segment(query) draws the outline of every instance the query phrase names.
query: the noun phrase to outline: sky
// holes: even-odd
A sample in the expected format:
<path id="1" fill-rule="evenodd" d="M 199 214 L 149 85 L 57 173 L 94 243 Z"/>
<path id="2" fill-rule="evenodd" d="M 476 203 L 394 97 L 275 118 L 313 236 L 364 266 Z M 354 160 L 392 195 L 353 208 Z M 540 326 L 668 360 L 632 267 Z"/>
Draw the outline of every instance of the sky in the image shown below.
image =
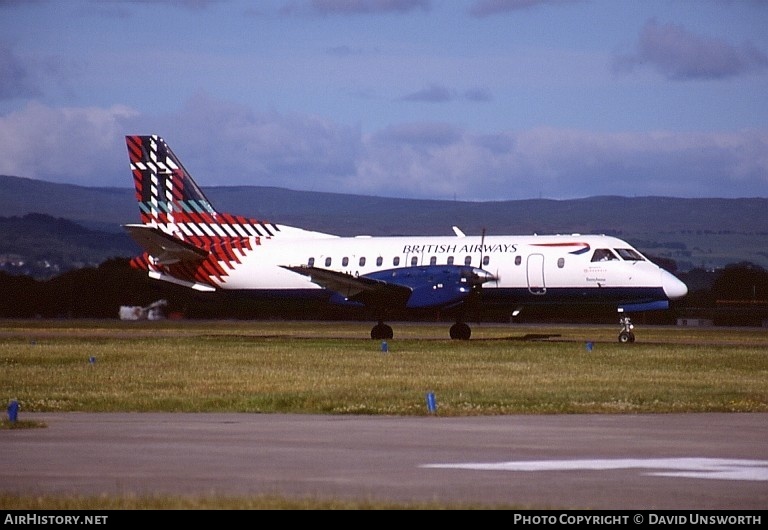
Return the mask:
<path id="1" fill-rule="evenodd" d="M 161 135 L 201 187 L 247 185 L 388 197 L 472 201 L 582 198 L 602 195 L 735 198 L 768 196 L 768 0 L 100 0 L 0 0 L 0 174 L 92 187 L 133 187 L 124 136 L 144 133 Z"/>

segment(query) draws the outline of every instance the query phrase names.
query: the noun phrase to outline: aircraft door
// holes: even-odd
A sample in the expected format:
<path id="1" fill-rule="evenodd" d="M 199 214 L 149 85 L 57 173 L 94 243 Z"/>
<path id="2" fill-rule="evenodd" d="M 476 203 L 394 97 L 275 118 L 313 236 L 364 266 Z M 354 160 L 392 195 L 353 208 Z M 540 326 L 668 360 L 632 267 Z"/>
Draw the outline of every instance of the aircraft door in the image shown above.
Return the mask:
<path id="1" fill-rule="evenodd" d="M 544 256 L 541 254 L 530 254 L 527 259 L 527 279 L 529 292 L 533 294 L 542 295 L 546 293 L 546 288 L 544 278 Z"/>

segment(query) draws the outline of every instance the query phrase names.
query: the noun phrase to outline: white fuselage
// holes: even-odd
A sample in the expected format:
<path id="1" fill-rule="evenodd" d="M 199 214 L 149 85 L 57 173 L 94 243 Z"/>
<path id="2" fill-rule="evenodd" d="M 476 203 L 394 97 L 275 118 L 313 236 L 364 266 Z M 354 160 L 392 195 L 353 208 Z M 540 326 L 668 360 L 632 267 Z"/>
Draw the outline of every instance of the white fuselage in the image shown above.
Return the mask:
<path id="1" fill-rule="evenodd" d="M 419 236 L 397 237 L 344 237 L 326 236 L 298 230 L 295 235 L 282 234 L 274 239 L 261 239 L 222 280 L 218 286 L 224 289 L 269 290 L 320 289 L 306 276 L 281 267 L 307 265 L 345 273 L 354 276 L 362 276 L 385 270 L 427 265 L 468 265 L 485 270 L 497 278 L 482 285 L 484 290 L 504 289 L 525 290 L 534 295 L 545 296 L 547 291 L 567 289 L 622 289 L 653 288 L 662 289 L 669 299 L 679 298 L 687 292 L 685 285 L 673 276 L 642 256 L 626 242 L 611 236 L 594 235 L 506 236 Z M 612 252 L 613 259 L 593 262 L 596 249 L 606 249 Z M 623 252 L 631 259 L 623 259 L 619 254 Z"/>

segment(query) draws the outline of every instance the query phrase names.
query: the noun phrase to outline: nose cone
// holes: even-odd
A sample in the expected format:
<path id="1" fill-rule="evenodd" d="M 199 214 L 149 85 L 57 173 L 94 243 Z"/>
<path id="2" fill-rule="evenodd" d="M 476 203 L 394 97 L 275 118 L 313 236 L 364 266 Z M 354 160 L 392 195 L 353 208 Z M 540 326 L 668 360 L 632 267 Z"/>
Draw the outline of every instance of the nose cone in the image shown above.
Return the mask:
<path id="1" fill-rule="evenodd" d="M 688 289 L 685 283 L 684 283 L 672 274 L 662 269 L 661 274 L 661 281 L 663 289 L 667 297 L 671 300 L 682 298 L 688 293 Z"/>

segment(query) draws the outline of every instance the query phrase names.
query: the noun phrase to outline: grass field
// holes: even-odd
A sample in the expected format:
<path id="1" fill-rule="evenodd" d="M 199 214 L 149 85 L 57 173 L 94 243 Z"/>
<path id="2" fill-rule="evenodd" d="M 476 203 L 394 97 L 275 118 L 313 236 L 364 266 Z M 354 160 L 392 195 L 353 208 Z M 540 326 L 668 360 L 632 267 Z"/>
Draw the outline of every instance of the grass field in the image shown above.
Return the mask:
<path id="1" fill-rule="evenodd" d="M 637 330 L 637 343 L 621 345 L 616 339 L 618 327 L 477 325 L 470 341 L 450 341 L 445 324 L 400 324 L 386 346 L 368 338 L 368 323 L 252 322 L 122 322 L 97 321 L 11 322 L 0 325 L 0 387 L 6 400 L 17 399 L 22 411 L 87 411 L 272 412 L 328 414 L 426 415 L 425 394 L 434 392 L 441 416 L 508 414 L 590 413 L 739 412 L 768 411 L 768 333 L 767 329 L 648 327 Z"/>
<path id="2" fill-rule="evenodd" d="M 384 344 L 369 339 L 370 323 L 230 321 L 222 322 L 169 321 L 141 322 L 101 321 L 0 321 L 0 389 L 6 402 L 16 399 L 21 406 L 17 425 L 4 420 L 0 428 L 45 427 L 23 423 L 25 412 L 76 411 L 103 412 L 130 411 L 295 413 L 311 414 L 428 415 L 425 394 L 434 392 L 439 416 L 530 414 L 717 412 L 768 412 L 768 330 L 760 328 L 695 328 L 642 326 L 636 330 L 637 342 L 623 345 L 617 341 L 618 326 L 535 326 L 475 324 L 471 341 L 448 340 L 448 324 L 394 323 L 395 337 Z M 39 501 L 50 508 L 133 507 L 157 503 L 161 509 L 189 505 L 205 508 L 235 503 L 236 507 L 331 508 L 383 508 L 379 506 L 306 506 L 285 500 L 265 499 L 213 500 L 39 499 L 0 497 L 0 507 L 33 509 Z"/>

